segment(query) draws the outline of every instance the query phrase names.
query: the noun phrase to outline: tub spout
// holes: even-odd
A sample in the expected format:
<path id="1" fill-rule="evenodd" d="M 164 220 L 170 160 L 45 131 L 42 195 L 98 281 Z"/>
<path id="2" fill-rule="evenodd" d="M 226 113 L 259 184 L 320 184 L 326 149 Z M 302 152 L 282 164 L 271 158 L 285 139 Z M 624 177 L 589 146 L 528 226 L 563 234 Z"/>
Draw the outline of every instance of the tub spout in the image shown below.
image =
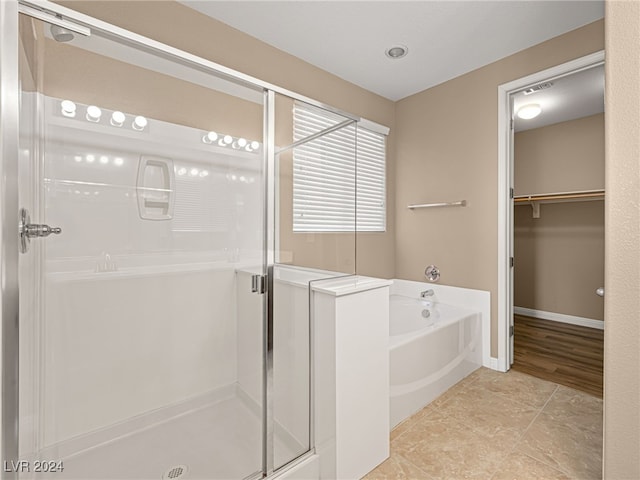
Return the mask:
<path id="1" fill-rule="evenodd" d="M 434 294 L 434 290 L 432 289 L 427 289 L 429 290 L 422 291 L 420 294 L 421 298 L 424 298 L 435 295 Z"/>

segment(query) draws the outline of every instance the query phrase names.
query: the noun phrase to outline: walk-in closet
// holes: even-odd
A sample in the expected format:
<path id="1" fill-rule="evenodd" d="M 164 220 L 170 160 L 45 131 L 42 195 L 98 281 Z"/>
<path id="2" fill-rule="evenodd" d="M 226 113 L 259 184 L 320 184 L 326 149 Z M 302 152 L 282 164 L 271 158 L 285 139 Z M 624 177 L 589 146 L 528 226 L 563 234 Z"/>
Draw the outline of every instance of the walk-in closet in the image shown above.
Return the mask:
<path id="1" fill-rule="evenodd" d="M 514 140 L 514 293 L 514 369 L 602 396 L 604 310 L 604 66 L 600 65 L 534 86 L 514 96 L 516 114 L 528 106 L 538 106 L 541 114 L 529 120 L 516 116 Z"/>

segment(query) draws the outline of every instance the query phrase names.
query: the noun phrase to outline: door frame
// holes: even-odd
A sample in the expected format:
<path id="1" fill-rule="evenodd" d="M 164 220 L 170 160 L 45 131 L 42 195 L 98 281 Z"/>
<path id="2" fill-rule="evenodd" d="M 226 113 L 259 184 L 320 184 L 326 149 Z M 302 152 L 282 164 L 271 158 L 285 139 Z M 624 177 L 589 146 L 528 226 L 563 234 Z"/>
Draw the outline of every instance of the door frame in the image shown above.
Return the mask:
<path id="1" fill-rule="evenodd" d="M 510 100 L 512 94 L 539 83 L 563 77 L 603 64 L 605 60 L 605 54 L 602 50 L 506 83 L 498 86 L 498 280 L 497 297 L 498 337 L 498 357 L 495 365 L 499 371 L 505 372 L 510 369 L 513 356 L 513 337 L 510 333 L 513 315 L 513 304 L 512 295 L 513 281 L 511 261 L 513 254 L 513 204 L 511 193 L 513 186 L 514 163 L 511 124 L 513 115 Z"/>
<path id="2" fill-rule="evenodd" d="M 0 416 L 0 454 L 3 461 L 18 460 L 18 452 L 19 364 L 19 315 L 18 270 L 19 251 L 18 214 L 19 207 L 18 196 L 18 125 L 19 97 L 18 48 L 18 3 L 10 1 L 0 1 L 0 29 L 2 33 L 0 40 L 0 214 L 0 274 L 3 280 L 0 285 L 0 375 L 1 379 Z M 2 478 L 17 478 L 17 472 L 3 473 Z"/>

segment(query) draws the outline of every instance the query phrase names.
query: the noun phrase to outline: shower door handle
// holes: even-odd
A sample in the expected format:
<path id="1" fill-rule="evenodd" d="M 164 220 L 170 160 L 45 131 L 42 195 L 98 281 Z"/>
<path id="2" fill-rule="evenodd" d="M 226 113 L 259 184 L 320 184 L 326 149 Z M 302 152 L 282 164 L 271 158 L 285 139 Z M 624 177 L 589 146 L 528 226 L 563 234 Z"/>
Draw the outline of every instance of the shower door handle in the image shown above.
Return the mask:
<path id="1" fill-rule="evenodd" d="M 31 224 L 29 212 L 25 209 L 20 209 L 20 216 L 19 230 L 20 240 L 20 252 L 25 254 L 28 250 L 29 244 L 31 238 L 47 237 L 52 234 L 58 235 L 62 233 L 62 229 L 58 227 L 51 227 L 45 224 Z"/>
<path id="2" fill-rule="evenodd" d="M 43 224 L 28 224 L 24 226 L 25 234 L 28 238 L 41 237 L 46 237 L 52 234 L 60 234 L 62 231 L 62 229 L 58 227 L 51 227 L 47 225 Z"/>

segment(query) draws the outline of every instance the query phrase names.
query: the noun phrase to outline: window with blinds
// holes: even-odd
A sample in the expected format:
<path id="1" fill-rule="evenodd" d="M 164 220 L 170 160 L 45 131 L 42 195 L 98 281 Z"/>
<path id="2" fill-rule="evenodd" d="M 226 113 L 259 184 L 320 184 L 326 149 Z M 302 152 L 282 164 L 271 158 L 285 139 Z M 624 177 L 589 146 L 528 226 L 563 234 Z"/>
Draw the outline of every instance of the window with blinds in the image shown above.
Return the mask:
<path id="1" fill-rule="evenodd" d="M 297 232 L 350 232 L 356 231 L 382 232 L 386 229 L 385 177 L 386 135 L 361 126 L 352 124 L 302 144 L 293 150 L 293 230 Z M 313 134 L 337 125 L 343 118 L 338 119 L 335 115 L 306 105 L 296 104 L 294 108 L 294 141 L 300 141 Z"/>

